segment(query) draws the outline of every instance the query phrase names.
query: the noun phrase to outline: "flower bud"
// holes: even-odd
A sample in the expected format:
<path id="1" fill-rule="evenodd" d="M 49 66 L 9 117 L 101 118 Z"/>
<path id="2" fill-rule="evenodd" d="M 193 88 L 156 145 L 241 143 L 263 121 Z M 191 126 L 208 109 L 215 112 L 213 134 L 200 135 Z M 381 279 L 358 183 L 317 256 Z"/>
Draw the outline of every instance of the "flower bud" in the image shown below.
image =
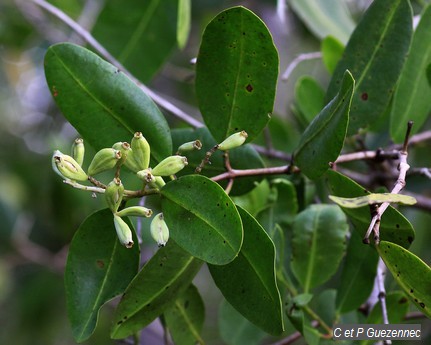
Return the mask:
<path id="1" fill-rule="evenodd" d="M 80 181 L 84 181 L 88 179 L 87 175 L 82 168 L 71 156 L 65 155 L 58 150 L 55 150 L 52 159 L 52 165 L 55 172 L 61 176 L 68 179 L 73 180 Z"/>
<path id="2" fill-rule="evenodd" d="M 185 152 L 196 150 L 200 150 L 202 148 L 202 144 L 200 140 L 194 140 L 196 141 L 192 141 L 185 143 L 178 147 L 178 151 L 177 149 L 178 154 Z"/>
<path id="3" fill-rule="evenodd" d="M 133 151 L 133 158 L 135 162 L 139 168 L 138 170 L 143 170 L 149 168 L 150 156 L 150 146 L 146 139 L 143 136 L 141 132 L 136 132 L 133 137 L 131 141 L 131 147 Z"/>
<path id="4" fill-rule="evenodd" d="M 186 157 L 177 155 L 173 155 L 175 156 L 170 156 L 161 161 L 157 166 L 152 169 L 152 174 L 156 176 L 169 176 L 175 174 L 181 170 L 188 164 L 187 159 Z"/>
<path id="5" fill-rule="evenodd" d="M 152 216 L 152 210 L 142 206 L 132 206 L 130 207 L 124 208 L 124 209 L 116 213 L 117 215 L 121 217 L 128 216 L 132 216 L 147 217 L 147 218 Z"/>
<path id="6" fill-rule="evenodd" d="M 84 142 L 82 138 L 76 138 L 72 146 L 72 156 L 78 164 L 82 166 L 84 158 L 85 151 Z"/>
<path id="7" fill-rule="evenodd" d="M 152 174 L 152 170 L 150 169 L 145 169 L 137 172 L 137 177 L 147 183 L 155 183 L 156 181 L 156 177 Z"/>
<path id="8" fill-rule="evenodd" d="M 227 150 L 235 148 L 240 146 L 244 143 L 248 136 L 248 135 L 245 131 L 241 131 L 233 134 L 227 138 L 221 143 L 218 145 L 218 149 L 223 150 Z"/>
<path id="9" fill-rule="evenodd" d="M 121 204 L 124 190 L 124 187 L 119 178 L 114 178 L 107 186 L 105 190 L 105 198 L 109 208 L 110 208 L 113 213 L 117 212 L 118 208 Z"/>
<path id="10" fill-rule="evenodd" d="M 121 152 L 112 148 L 104 148 L 97 152 L 94 157 L 88 169 L 88 174 L 92 176 L 107 170 L 114 168 L 118 162 L 121 158 Z"/>
<path id="11" fill-rule="evenodd" d="M 164 220 L 163 213 L 158 213 L 153 219 L 150 226 L 151 235 L 156 242 L 157 242 L 159 247 L 161 247 L 165 246 L 169 238 L 169 230 L 165 221 Z"/>
<path id="12" fill-rule="evenodd" d="M 127 248 L 132 248 L 132 247 L 134 243 L 132 237 L 132 232 L 131 230 L 125 221 L 120 217 L 114 214 L 114 223 L 118 238 L 123 245 Z"/>

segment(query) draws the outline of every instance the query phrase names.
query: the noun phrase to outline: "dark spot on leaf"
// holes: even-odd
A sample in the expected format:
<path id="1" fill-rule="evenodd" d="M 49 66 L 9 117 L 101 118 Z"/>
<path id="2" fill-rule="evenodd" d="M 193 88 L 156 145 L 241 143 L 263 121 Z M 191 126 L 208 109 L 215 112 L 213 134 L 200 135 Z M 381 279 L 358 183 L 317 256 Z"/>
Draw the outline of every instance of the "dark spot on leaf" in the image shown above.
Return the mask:
<path id="1" fill-rule="evenodd" d="M 408 238 L 408 242 L 411 243 L 413 242 L 413 237 L 409 236 Z"/>
<path id="2" fill-rule="evenodd" d="M 364 92 L 361 94 L 361 98 L 363 101 L 367 101 L 368 99 L 368 93 Z"/>
<path id="3" fill-rule="evenodd" d="M 238 127 L 234 127 L 236 128 L 233 130 L 238 131 Z"/>
<path id="4" fill-rule="evenodd" d="M 410 289 L 410 293 L 413 293 L 415 291 L 412 289 Z"/>
<path id="5" fill-rule="evenodd" d="M 417 303 L 418 301 L 415 297 L 414 301 Z"/>
<path id="6" fill-rule="evenodd" d="M 243 294 L 246 292 L 244 288 L 241 290 L 242 295 Z"/>
<path id="7" fill-rule="evenodd" d="M 252 92 L 253 90 L 253 88 L 251 84 L 249 84 L 246 86 L 246 90 L 249 92 Z"/>
<path id="8" fill-rule="evenodd" d="M 58 95 L 58 91 L 54 85 L 52 88 L 53 93 L 53 97 L 57 97 Z"/>
<path id="9" fill-rule="evenodd" d="M 170 286 L 166 286 L 165 289 L 166 290 L 168 290 Z"/>
<path id="10" fill-rule="evenodd" d="M 217 204 L 218 208 L 220 205 L 218 202 Z"/>
<path id="11" fill-rule="evenodd" d="M 161 268 L 163 265 L 163 263 L 158 264 L 160 265 Z"/>
<path id="12" fill-rule="evenodd" d="M 398 302 L 399 304 L 403 304 L 407 302 L 409 300 L 405 297 L 402 297 Z"/>
<path id="13" fill-rule="evenodd" d="M 425 304 L 422 302 L 418 304 L 423 308 L 425 308 Z"/>
<path id="14" fill-rule="evenodd" d="M 124 316 L 123 319 L 123 320 L 127 320 L 128 318 L 128 316 Z"/>
<path id="15" fill-rule="evenodd" d="M 226 202 L 226 206 L 229 206 L 229 204 L 230 203 Z"/>
<path id="16" fill-rule="evenodd" d="M 261 64 L 265 67 L 268 65 L 266 64 L 268 63 L 264 62 Z"/>
<path id="17" fill-rule="evenodd" d="M 225 93 L 226 97 L 230 97 L 230 93 L 226 93 L 226 95 Z"/>
<path id="18" fill-rule="evenodd" d="M 396 228 L 399 229 L 400 227 L 400 225 L 398 224 L 396 224 Z"/>
<path id="19" fill-rule="evenodd" d="M 244 32 L 241 33 L 244 35 L 246 35 L 246 33 Z"/>
<path id="20" fill-rule="evenodd" d="M 117 322 L 117 325 L 119 325 L 123 323 L 123 321 L 121 320 Z"/>
<path id="21" fill-rule="evenodd" d="M 390 245 L 387 245 L 387 248 L 390 249 L 391 248 Z"/>
<path id="22" fill-rule="evenodd" d="M 103 269 L 105 264 L 103 260 L 97 260 L 96 263 L 98 267 L 102 269 L 102 267 Z"/>
<path id="23" fill-rule="evenodd" d="M 226 244 L 226 241 L 224 239 L 223 243 Z"/>

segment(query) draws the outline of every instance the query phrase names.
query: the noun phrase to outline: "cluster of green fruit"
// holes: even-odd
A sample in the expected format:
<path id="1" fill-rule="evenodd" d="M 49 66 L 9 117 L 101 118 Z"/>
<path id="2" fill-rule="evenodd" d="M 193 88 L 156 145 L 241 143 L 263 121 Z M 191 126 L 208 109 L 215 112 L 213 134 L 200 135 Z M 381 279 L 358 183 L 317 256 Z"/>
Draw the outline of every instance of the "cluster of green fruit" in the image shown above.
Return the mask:
<path id="1" fill-rule="evenodd" d="M 130 143 L 124 142 L 117 142 L 110 148 L 104 148 L 98 151 L 93 158 L 86 173 L 82 167 L 85 151 L 83 139 L 79 138 L 73 143 L 71 156 L 62 153 L 56 149 L 52 157 L 52 166 L 55 172 L 67 181 L 71 181 L 74 186 L 81 186 L 73 181 L 89 181 L 102 188 L 97 191 L 104 193 L 106 201 L 113 214 L 114 225 L 120 242 L 129 249 L 133 246 L 132 233 L 128 225 L 122 218 L 128 216 L 151 217 L 153 211 L 143 206 L 131 206 L 119 210 L 124 198 L 128 196 L 120 179 L 120 168 L 125 166 L 134 173 L 144 184 L 142 191 L 148 186 L 154 190 L 160 190 L 165 184 L 163 177 L 175 175 L 188 164 L 187 158 L 179 154 L 189 151 L 202 149 L 202 143 L 198 140 L 186 143 L 179 147 L 176 155 L 167 157 L 154 167 L 150 169 L 150 145 L 140 132 L 136 132 Z M 164 246 L 169 238 L 169 230 L 164 220 L 163 213 L 159 213 L 153 219 L 150 226 L 151 235 L 159 246 Z M 242 145 L 248 136 L 245 130 L 232 135 L 212 149 L 227 150 Z M 115 175 L 112 181 L 106 186 L 92 177 L 110 169 L 115 169 Z"/>

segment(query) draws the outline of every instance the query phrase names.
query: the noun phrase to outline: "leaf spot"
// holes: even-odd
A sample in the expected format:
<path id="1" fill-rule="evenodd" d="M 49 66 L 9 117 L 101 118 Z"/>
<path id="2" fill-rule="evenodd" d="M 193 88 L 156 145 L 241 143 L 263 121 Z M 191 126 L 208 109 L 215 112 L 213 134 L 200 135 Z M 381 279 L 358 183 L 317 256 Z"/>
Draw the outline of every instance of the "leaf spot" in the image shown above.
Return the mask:
<path id="1" fill-rule="evenodd" d="M 361 98 L 363 101 L 367 101 L 368 99 L 368 93 L 364 92 L 361 94 Z"/>
<path id="2" fill-rule="evenodd" d="M 423 308 L 425 308 L 425 304 L 422 302 L 418 304 Z"/>
<path id="3" fill-rule="evenodd" d="M 103 260 L 97 260 L 96 263 L 99 268 L 102 269 L 104 268 L 105 264 Z"/>
<path id="4" fill-rule="evenodd" d="M 253 90 L 253 86 L 250 84 L 249 83 L 246 87 L 246 89 L 248 92 L 252 92 Z"/>
<path id="5" fill-rule="evenodd" d="M 54 86 L 52 87 L 53 93 L 53 97 L 57 97 L 58 95 L 58 89 L 57 91 L 56 86 Z"/>

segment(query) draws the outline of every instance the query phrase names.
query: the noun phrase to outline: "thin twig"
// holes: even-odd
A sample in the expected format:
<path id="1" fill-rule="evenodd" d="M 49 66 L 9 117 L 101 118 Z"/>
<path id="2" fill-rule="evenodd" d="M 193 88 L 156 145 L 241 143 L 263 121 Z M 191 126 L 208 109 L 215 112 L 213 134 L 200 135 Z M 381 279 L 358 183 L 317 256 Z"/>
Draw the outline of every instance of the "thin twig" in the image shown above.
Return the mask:
<path id="1" fill-rule="evenodd" d="M 288 66 L 285 72 L 283 73 L 282 78 L 283 81 L 287 81 L 293 71 L 301 62 L 314 59 L 319 59 L 323 56 L 321 52 L 312 52 L 310 53 L 306 53 L 298 55 Z"/>
<path id="2" fill-rule="evenodd" d="M 407 150 L 409 142 L 409 137 L 411 129 L 413 122 L 409 121 L 407 128 L 406 136 L 404 142 L 402 149 L 399 152 L 399 167 L 398 165 L 399 173 L 398 178 L 394 187 L 391 192 L 393 194 L 398 194 L 405 187 L 406 183 L 406 174 L 410 167 L 407 161 L 408 154 Z M 380 240 L 379 235 L 380 221 L 383 214 L 386 210 L 389 207 L 390 203 L 386 202 L 380 205 L 371 220 L 370 225 L 364 237 L 364 243 L 369 243 L 369 237 L 372 231 L 374 234 L 374 241 L 377 245 Z"/>
<path id="3" fill-rule="evenodd" d="M 265 168 L 251 169 L 246 169 L 242 170 L 234 169 L 210 178 L 214 181 L 219 181 L 227 179 L 233 179 L 238 177 L 251 176 L 267 175 L 282 174 L 289 174 L 294 173 L 299 171 L 299 168 L 289 165 L 284 165 L 286 166 L 274 167 Z"/>
<path id="4" fill-rule="evenodd" d="M 296 331 L 285 338 L 275 343 L 270 344 L 273 345 L 289 345 L 300 339 L 302 336 L 302 334 L 298 331 Z M 319 322 L 315 320 L 314 319 L 311 323 L 311 325 L 314 329 L 315 328 L 319 327 Z"/>
<path id="5" fill-rule="evenodd" d="M 384 279 L 386 272 L 386 267 L 382 259 L 380 257 L 377 268 L 376 282 L 378 286 L 378 297 L 381 306 L 383 323 L 385 324 L 389 324 L 388 314 L 386 302 L 386 292 L 384 284 Z M 392 344 L 391 340 L 386 340 L 386 338 L 383 342 L 384 345 L 390 345 Z"/>
<path id="6" fill-rule="evenodd" d="M 203 125 L 201 122 L 192 117 L 160 95 L 151 90 L 136 78 L 112 55 L 86 30 L 76 22 L 59 9 L 43 0 L 31 0 L 36 4 L 50 13 L 59 19 L 67 25 L 86 41 L 91 46 L 106 60 L 115 66 L 134 82 L 138 87 L 154 100 L 154 102 L 185 122 L 194 127 L 202 127 Z"/>

